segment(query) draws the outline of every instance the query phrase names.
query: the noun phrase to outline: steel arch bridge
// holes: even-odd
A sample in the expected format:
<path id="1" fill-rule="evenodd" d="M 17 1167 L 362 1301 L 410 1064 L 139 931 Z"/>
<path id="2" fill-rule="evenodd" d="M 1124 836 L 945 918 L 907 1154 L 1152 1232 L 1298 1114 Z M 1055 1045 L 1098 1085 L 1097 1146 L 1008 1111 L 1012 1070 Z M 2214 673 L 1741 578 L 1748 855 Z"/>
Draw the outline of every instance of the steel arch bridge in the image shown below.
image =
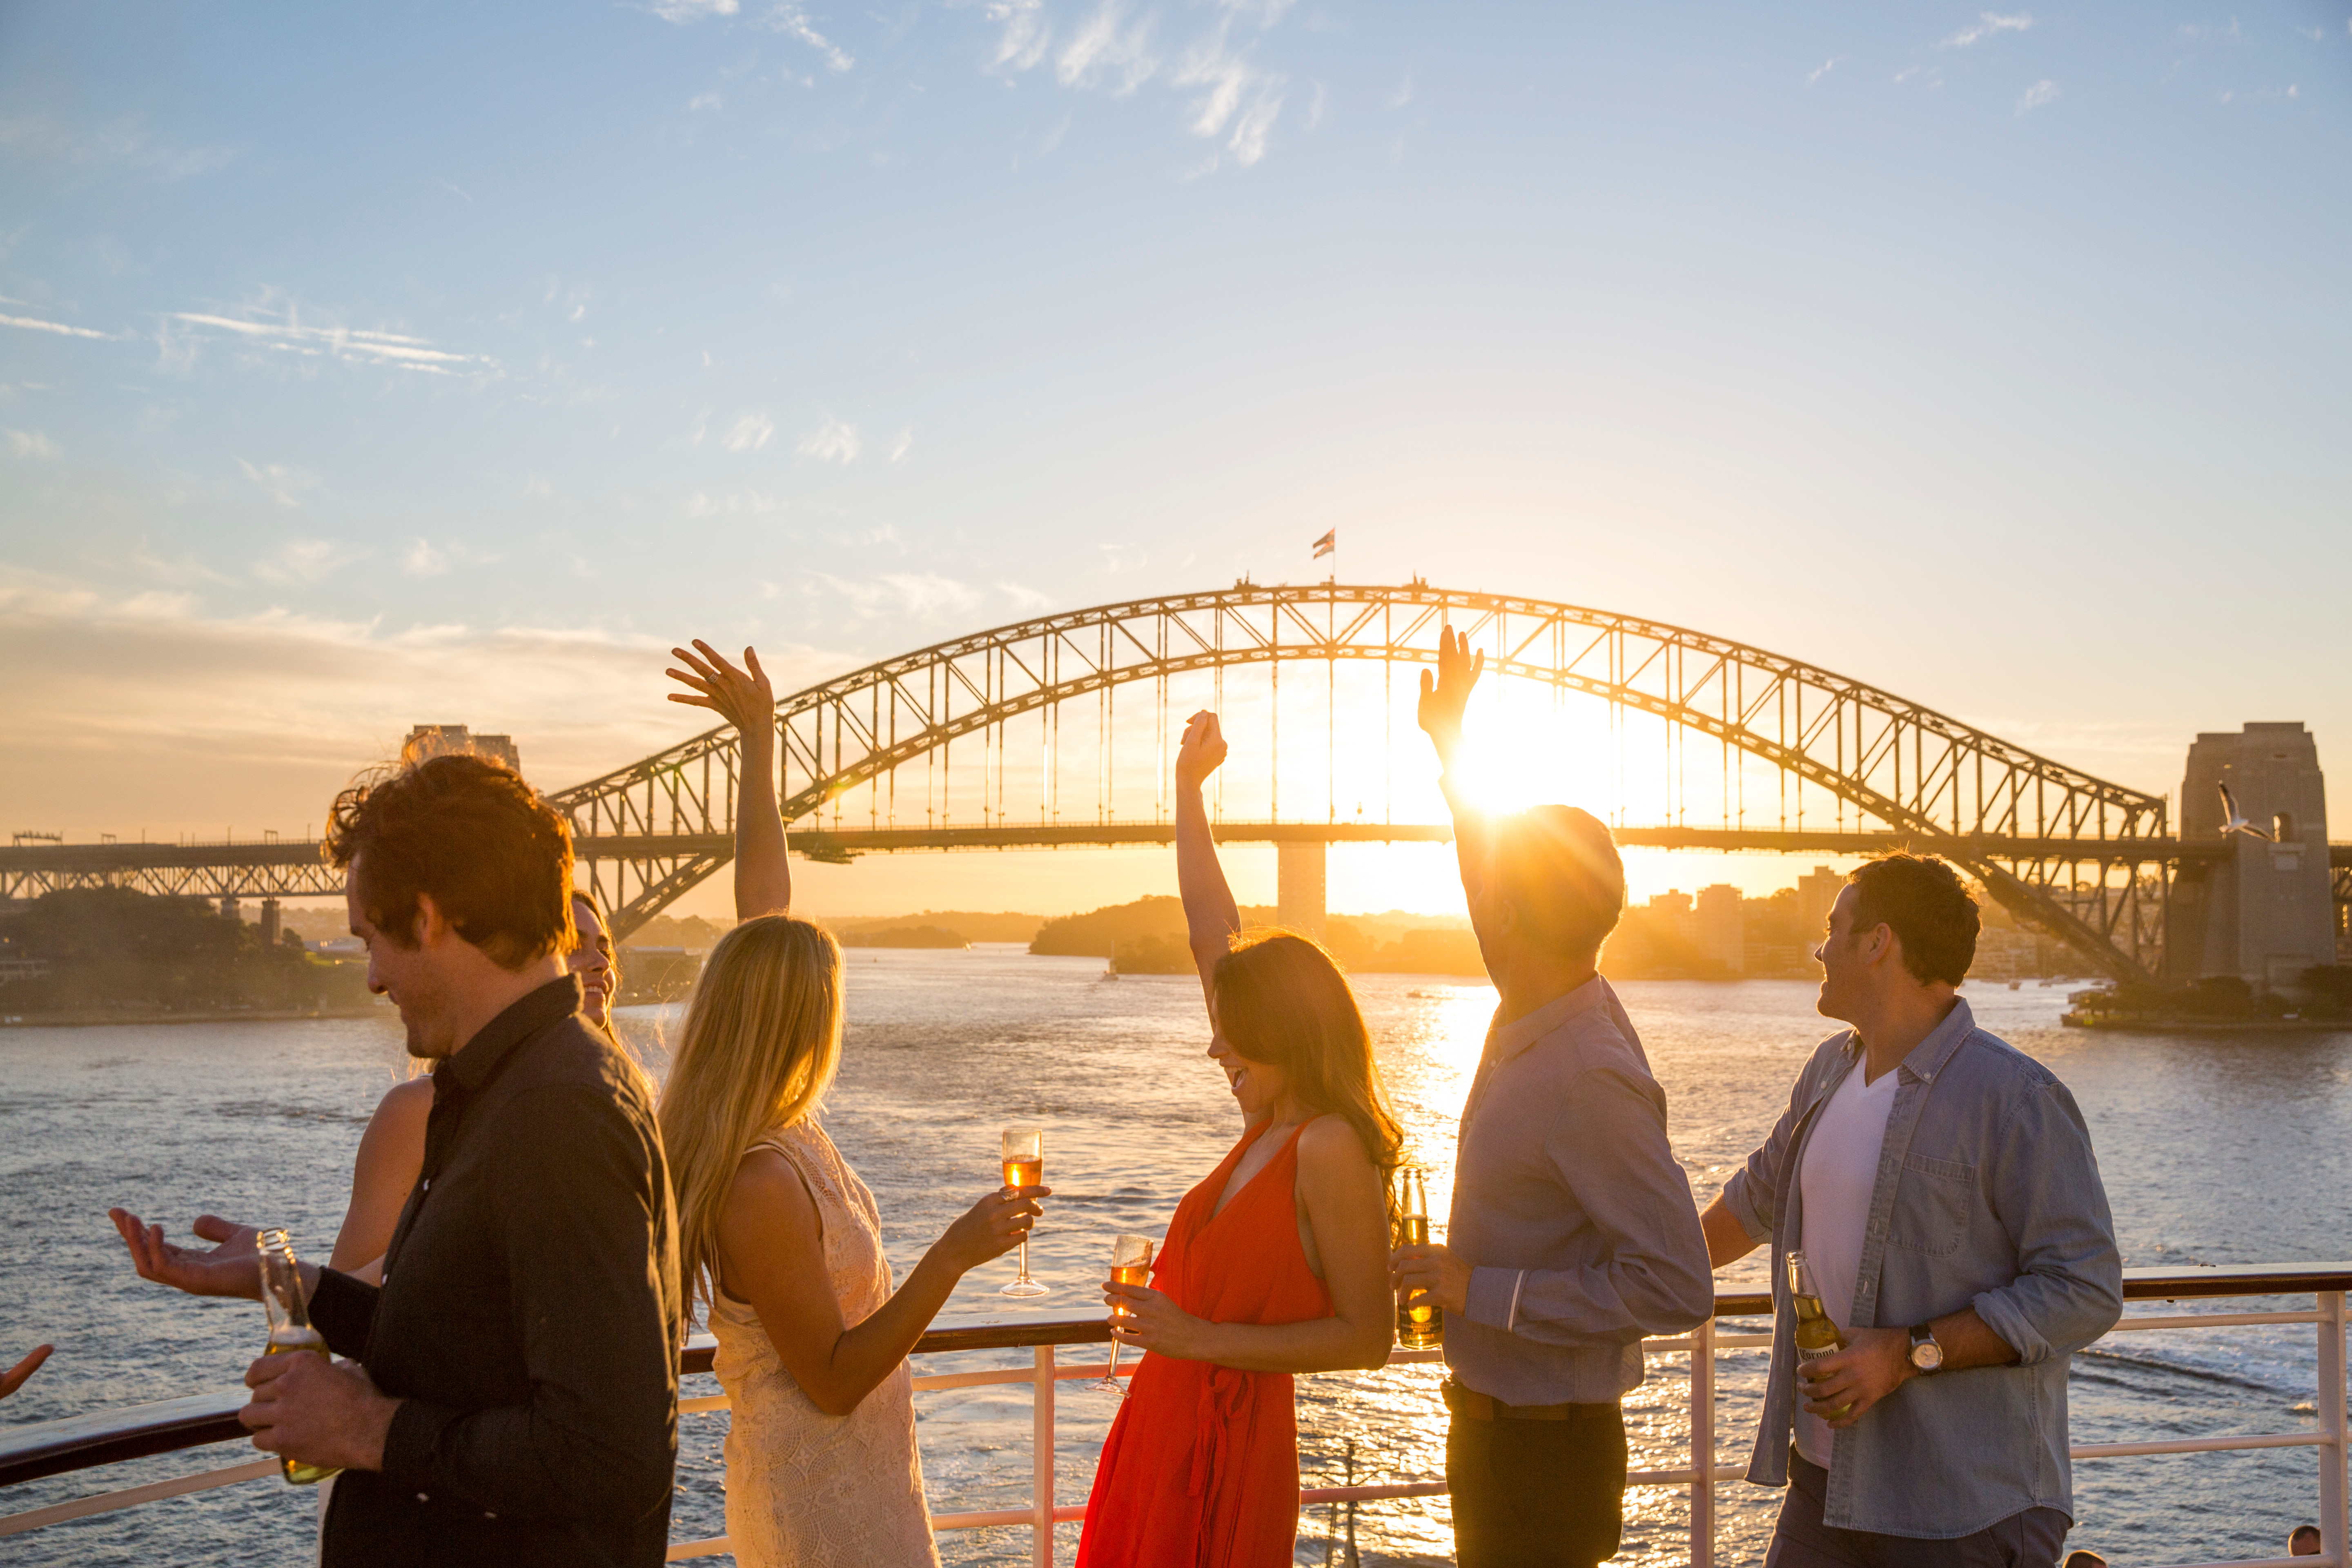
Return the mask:
<path id="1" fill-rule="evenodd" d="M 1118 691 L 1149 681 L 1163 710 L 1170 679 L 1265 664 L 1277 693 L 1282 666 L 1296 661 L 1431 664 L 1441 623 L 1465 630 L 1498 677 L 1603 700 L 1615 724 L 1630 712 L 1659 721 L 1668 735 L 1715 742 L 1725 758 L 1726 826 L 1711 835 L 1681 823 L 1620 832 L 1625 840 L 1760 848 L 1908 841 L 1953 859 L 2023 921 L 2065 939 L 2115 980 L 2149 983 L 2160 973 L 2164 905 L 2179 845 L 2168 836 L 2165 799 L 2095 777 L 1880 689 L 1781 655 L 1668 623 L 1538 599 L 1407 585 L 1260 585 L 1242 581 L 1226 590 L 1132 600 L 1029 619 L 934 645 L 814 685 L 778 702 L 782 813 L 803 853 L 840 859 L 860 841 L 877 847 L 1164 840 L 1165 793 L 1149 820 L 1117 822 L 1111 799 Z M 548 797 L 572 823 L 580 853 L 625 933 L 725 864 L 730 855 L 740 760 L 732 730 L 720 728 Z M 1097 790 L 1093 824 L 1062 821 L 1057 747 L 1061 714 L 1095 706 Z M 1778 828 L 1727 821 L 1735 754 L 1741 781 L 1750 757 L 1796 786 L 1797 826 L 1790 831 L 1784 786 Z M 1011 721 L 1034 715 L 1037 738 L 1038 808 L 1034 824 L 1005 809 Z M 1277 773 L 1262 837 L 1396 838 L 1432 837 L 1431 828 L 1279 817 Z M 897 826 L 898 775 L 919 764 L 927 769 L 923 827 Z M 971 750 L 978 742 L 978 811 L 953 817 L 950 793 L 930 772 L 951 773 L 958 742 L 963 744 L 966 805 L 972 798 Z M 1806 792 L 1832 797 L 1838 834 L 1803 832 Z M 871 827 L 840 831 L 841 797 L 866 790 Z M 1168 728 L 1163 714 L 1152 743 L 1164 789 Z M 831 832 L 817 814 L 830 805 L 837 814 Z"/>

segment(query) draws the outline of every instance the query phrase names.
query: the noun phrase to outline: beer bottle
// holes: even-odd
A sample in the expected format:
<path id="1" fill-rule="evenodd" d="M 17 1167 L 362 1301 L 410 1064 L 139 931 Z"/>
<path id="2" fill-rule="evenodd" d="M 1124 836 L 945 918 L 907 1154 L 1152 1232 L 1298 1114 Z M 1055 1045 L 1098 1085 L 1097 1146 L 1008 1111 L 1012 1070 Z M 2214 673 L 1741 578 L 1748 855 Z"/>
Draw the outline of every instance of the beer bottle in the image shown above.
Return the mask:
<path id="1" fill-rule="evenodd" d="M 313 1353 L 325 1357 L 329 1352 L 322 1335 L 310 1322 L 296 1257 L 286 1230 L 270 1228 L 257 1233 L 263 1300 L 270 1323 L 265 1354 Z M 335 1468 L 309 1465 L 281 1455 L 281 1467 L 285 1479 L 293 1485 L 313 1485 L 339 1472 Z"/>
<path id="2" fill-rule="evenodd" d="M 1397 1339 L 1402 1349 L 1423 1350 L 1438 1347 L 1443 1342 L 1443 1308 L 1423 1290 L 1410 1287 L 1400 1293 L 1397 1310 Z M 1399 1243 L 1403 1246 L 1426 1246 L 1430 1239 L 1424 1173 L 1418 1167 L 1404 1166 L 1399 1169 Z"/>
<path id="3" fill-rule="evenodd" d="M 1791 1249 L 1785 1255 L 1790 1293 L 1796 1315 L 1795 1342 L 1800 1380 L 1804 1377 L 1804 1367 L 1815 1360 L 1845 1348 L 1848 1339 L 1826 1313 L 1812 1268 L 1802 1250 Z M 1842 1417 L 1852 1408 L 1850 1404 L 1830 1411 L 1828 1418 Z"/>

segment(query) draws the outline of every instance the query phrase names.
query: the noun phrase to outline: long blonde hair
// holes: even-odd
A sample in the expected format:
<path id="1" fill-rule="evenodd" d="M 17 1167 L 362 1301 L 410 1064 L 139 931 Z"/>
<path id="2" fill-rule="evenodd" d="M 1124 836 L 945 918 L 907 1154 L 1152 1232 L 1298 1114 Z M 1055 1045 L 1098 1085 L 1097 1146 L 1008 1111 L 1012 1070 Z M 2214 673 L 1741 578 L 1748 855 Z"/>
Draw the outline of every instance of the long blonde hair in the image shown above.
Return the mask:
<path id="1" fill-rule="evenodd" d="M 817 1109 L 838 1068 L 841 1051 L 844 989 L 843 958 L 835 939 L 815 923 L 786 914 L 744 920 L 714 945 L 695 990 L 659 1102 L 658 1117 L 677 1201 L 683 1300 L 716 1303 L 719 1268 L 718 1239 L 720 1217 L 739 1163 L 763 1131 L 799 1121 Z"/>

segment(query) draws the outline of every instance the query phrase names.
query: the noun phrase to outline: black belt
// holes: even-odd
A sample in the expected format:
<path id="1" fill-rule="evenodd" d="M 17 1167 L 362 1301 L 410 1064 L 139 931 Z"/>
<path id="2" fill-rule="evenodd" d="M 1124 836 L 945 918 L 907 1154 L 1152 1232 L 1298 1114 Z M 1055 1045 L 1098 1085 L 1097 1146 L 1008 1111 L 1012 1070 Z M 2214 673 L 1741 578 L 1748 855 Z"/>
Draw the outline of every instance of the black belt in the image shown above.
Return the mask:
<path id="1" fill-rule="evenodd" d="M 1449 1376 L 1440 1387 L 1447 1410 L 1454 1416 L 1482 1421 L 1519 1420 L 1564 1422 L 1597 1419 L 1617 1415 L 1621 1406 L 1615 1402 L 1586 1404 L 1573 1403 L 1539 1405 L 1513 1405 L 1467 1388 Z"/>

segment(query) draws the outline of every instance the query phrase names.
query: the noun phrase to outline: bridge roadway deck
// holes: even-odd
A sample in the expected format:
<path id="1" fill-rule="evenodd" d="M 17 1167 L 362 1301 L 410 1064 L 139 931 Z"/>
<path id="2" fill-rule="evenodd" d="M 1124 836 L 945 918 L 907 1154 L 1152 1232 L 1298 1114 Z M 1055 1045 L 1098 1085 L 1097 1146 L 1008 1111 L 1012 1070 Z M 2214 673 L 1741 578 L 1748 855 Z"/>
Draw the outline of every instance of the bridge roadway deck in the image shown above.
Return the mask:
<path id="1" fill-rule="evenodd" d="M 2183 844 L 2176 838 L 2064 839 L 1990 835 L 1931 836 L 1878 831 L 1626 826 L 1613 830 L 1621 846 L 1659 848 L 1850 856 L 1874 854 L 1898 847 L 2003 858 L 2158 862 L 2214 857 L 2225 851 L 2222 840 Z M 244 896 L 301 895 L 310 879 L 266 874 L 324 869 L 316 840 L 270 840 L 201 843 L 21 844 L 0 847 L 0 889 L 11 894 L 25 884 L 125 879 L 147 873 L 212 871 L 221 881 L 248 881 Z M 791 830 L 799 846 L 823 855 L 949 849 L 1165 845 L 1173 842 L 1172 822 L 1123 821 L 825 828 L 804 818 Z M 1214 826 L 1220 842 L 1449 842 L 1450 825 L 1344 821 L 1226 821 Z M 586 859 L 732 852 L 727 835 L 649 835 L 583 837 L 576 847 Z M 2352 869 L 2352 842 L 2330 844 L 2330 865 Z"/>

